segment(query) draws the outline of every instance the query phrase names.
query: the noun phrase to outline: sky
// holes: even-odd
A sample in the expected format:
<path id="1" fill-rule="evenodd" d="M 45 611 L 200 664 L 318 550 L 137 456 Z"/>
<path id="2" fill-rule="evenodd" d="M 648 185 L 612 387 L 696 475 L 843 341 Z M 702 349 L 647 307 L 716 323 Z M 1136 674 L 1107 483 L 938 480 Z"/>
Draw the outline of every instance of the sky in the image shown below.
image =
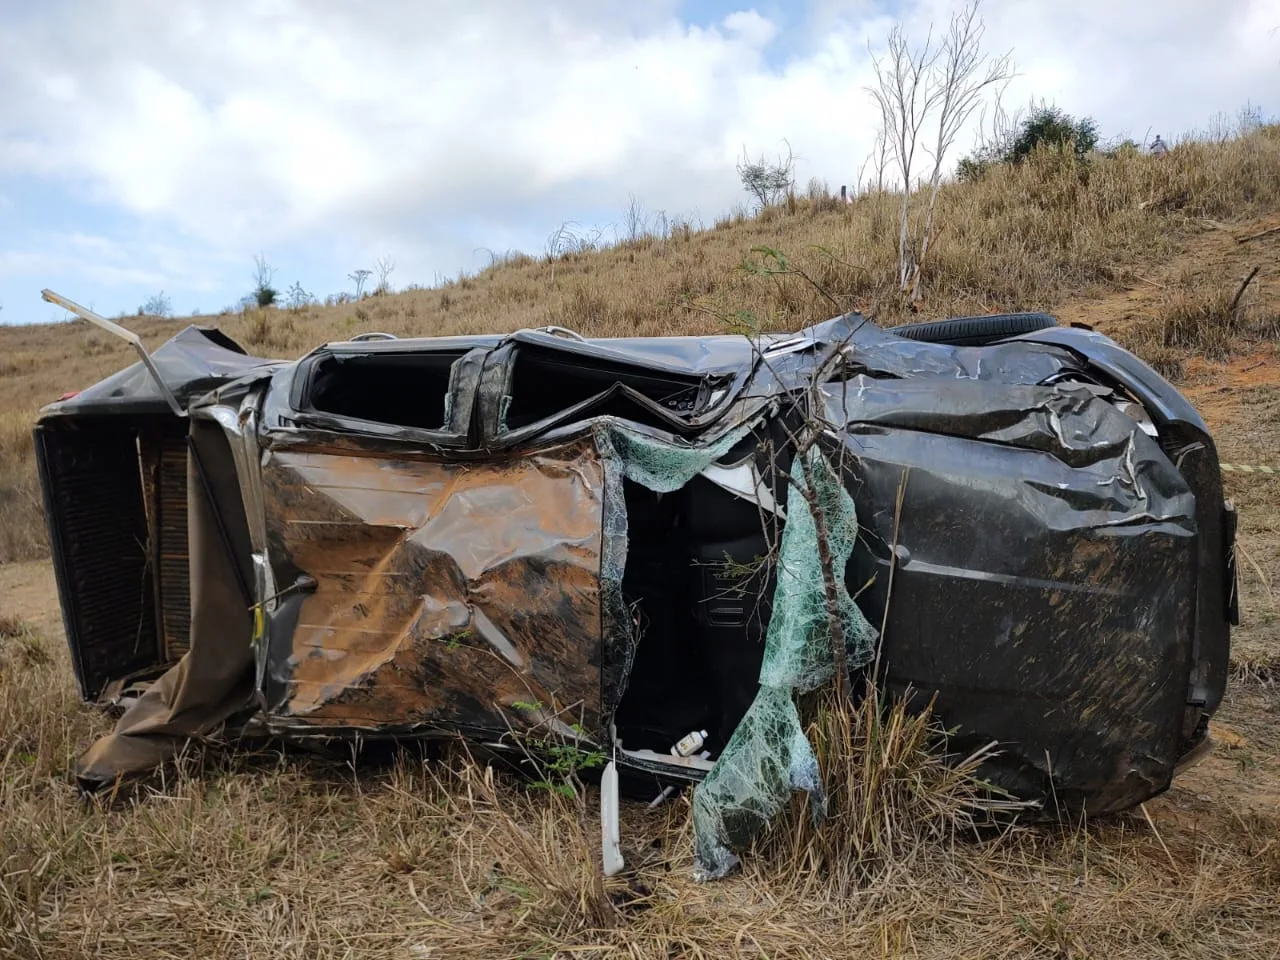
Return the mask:
<path id="1" fill-rule="evenodd" d="M 267 257 L 281 290 L 295 283 L 320 297 L 352 287 L 346 275 L 385 256 L 395 262 L 391 285 L 430 284 L 484 267 L 494 252 L 544 252 L 551 233 L 568 221 L 612 239 L 633 199 L 647 214 L 707 224 L 745 199 L 734 166 L 741 156 L 793 151 L 798 182 L 854 183 L 874 141 L 878 113 L 869 95 L 872 60 L 896 21 L 915 39 L 949 20 L 953 0 L 764 0 L 754 5 L 726 0 L 475 0 L 466 4 L 428 0 L 0 0 L 0 323 L 50 321 L 66 315 L 39 298 L 45 286 L 108 315 L 131 311 L 162 290 L 178 314 L 218 312 L 249 292 L 255 254 Z M 1104 137 L 1175 138 L 1251 103 L 1269 117 L 1280 114 L 1280 0 L 984 0 L 984 50 L 1012 53 L 1018 73 L 1003 96 L 1013 106 L 1035 97 L 1096 121 Z"/>

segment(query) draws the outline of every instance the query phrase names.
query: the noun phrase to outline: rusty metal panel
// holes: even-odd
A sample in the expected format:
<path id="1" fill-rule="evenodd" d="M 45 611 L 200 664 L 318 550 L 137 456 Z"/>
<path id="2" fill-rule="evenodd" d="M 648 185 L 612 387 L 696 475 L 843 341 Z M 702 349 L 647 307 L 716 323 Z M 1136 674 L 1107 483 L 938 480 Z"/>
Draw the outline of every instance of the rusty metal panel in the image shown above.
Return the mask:
<path id="1" fill-rule="evenodd" d="M 264 469 L 268 533 L 275 563 L 313 576 L 316 591 L 304 601 L 292 636 L 272 638 L 273 677 L 286 692 L 268 711 L 275 726 L 385 730 L 463 727 L 501 732 L 551 714 L 599 735 L 602 715 L 600 676 L 601 626 L 600 571 L 604 470 L 591 439 L 493 463 L 408 459 L 399 448 L 385 456 L 319 448 L 273 450 Z"/>

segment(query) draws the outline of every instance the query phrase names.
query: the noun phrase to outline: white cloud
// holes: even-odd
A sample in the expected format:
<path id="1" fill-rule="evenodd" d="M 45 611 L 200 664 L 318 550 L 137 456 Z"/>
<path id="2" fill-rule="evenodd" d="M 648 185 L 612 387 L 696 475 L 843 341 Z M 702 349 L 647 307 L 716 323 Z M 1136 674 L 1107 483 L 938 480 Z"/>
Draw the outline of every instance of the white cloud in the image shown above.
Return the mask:
<path id="1" fill-rule="evenodd" d="M 882 41 L 889 23 L 870 0 L 819 0 L 792 33 L 748 4 L 710 28 L 680 23 L 674 2 L 636 4 L 615 0 L 574 0 L 549 7 L 517 0 L 472 4 L 391 0 L 371 8 L 328 0 L 176 4 L 153 0 L 84 0 L 35 8 L 0 27 L 0 184 L 6 173 L 45 178 L 140 220 L 196 238 L 194 249 L 246 253 L 326 237 L 340 250 L 421 250 L 423 258 L 499 244 L 492 235 L 541 236 L 559 220 L 586 211 L 621 210 L 630 192 L 671 215 L 697 210 L 708 219 L 742 196 L 732 166 L 741 149 L 774 151 L 786 137 L 800 158 L 801 180 L 816 174 L 836 185 L 854 178 L 875 134 L 866 40 Z M 1077 0 L 989 0 L 987 46 L 1013 50 L 1021 75 L 1009 97 L 1047 96 L 1072 113 L 1094 115 L 1105 133 L 1178 132 L 1250 100 L 1262 101 L 1280 87 L 1280 0 Z M 951 0 L 915 0 L 904 7 L 909 26 L 917 32 L 950 14 Z M 183 271 L 148 266 L 148 281 Z"/>
<path id="2" fill-rule="evenodd" d="M 178 244 L 150 238 L 105 236 L 91 233 L 35 230 L 26 234 L 20 248 L 0 248 L 0 279 L 19 277 L 78 277 L 106 287 L 137 287 L 179 289 L 201 292 L 213 291 L 218 287 L 217 269 L 233 266 L 245 273 L 242 256 L 229 264 L 226 256 L 214 251 L 187 248 Z"/>
<path id="3" fill-rule="evenodd" d="M 151 287 L 164 286 L 166 278 L 163 274 L 143 268 L 117 265 L 90 257 L 78 255 L 71 251 L 60 253 L 0 250 L 0 277 L 34 274 L 50 275 L 72 271 L 89 280 L 108 286 L 115 286 L 135 284 Z"/>

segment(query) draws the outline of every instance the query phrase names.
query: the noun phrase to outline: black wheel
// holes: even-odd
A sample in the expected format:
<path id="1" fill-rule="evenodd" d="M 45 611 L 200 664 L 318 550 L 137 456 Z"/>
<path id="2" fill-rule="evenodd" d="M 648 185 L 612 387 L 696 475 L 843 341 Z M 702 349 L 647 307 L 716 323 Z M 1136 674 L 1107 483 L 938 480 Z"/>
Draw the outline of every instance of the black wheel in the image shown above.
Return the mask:
<path id="1" fill-rule="evenodd" d="M 892 328 L 893 332 L 904 338 L 920 341 L 961 346 L 980 346 L 1010 337 L 1056 326 L 1056 317 L 1042 313 L 1011 313 L 951 318 L 937 321 L 913 324 Z"/>

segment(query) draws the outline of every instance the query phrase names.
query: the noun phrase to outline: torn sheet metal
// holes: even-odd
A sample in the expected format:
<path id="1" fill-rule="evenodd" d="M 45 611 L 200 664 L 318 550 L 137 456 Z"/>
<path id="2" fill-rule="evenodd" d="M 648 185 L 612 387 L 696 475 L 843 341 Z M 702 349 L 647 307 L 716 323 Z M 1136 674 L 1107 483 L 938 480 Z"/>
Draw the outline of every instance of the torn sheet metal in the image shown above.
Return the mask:
<path id="1" fill-rule="evenodd" d="M 241 377 L 283 366 L 283 362 L 248 356 L 236 343 L 216 329 L 190 326 L 178 333 L 151 354 L 151 360 L 163 381 L 178 400 L 184 405 L 218 387 Z M 65 416 L 81 416 L 98 412 L 118 416 L 128 412 L 170 413 L 167 399 L 144 364 L 138 362 L 82 390 L 74 396 L 56 405 L 47 413 Z"/>
<path id="2" fill-rule="evenodd" d="M 600 574 L 604 468 L 590 438 L 577 443 L 499 462 L 469 464 L 351 455 L 320 449 L 292 448 L 271 452 L 264 467 L 267 526 L 278 583 L 285 568 L 304 571 L 318 587 L 303 600 L 291 633 L 273 631 L 268 648 L 267 725 L 276 730 L 312 728 L 411 732 L 418 728 L 486 730 L 497 735 L 545 716 L 568 718 L 596 737 L 603 737 L 600 677 Z"/>
<path id="3" fill-rule="evenodd" d="M 188 459 L 187 486 L 191 576 L 189 650 L 128 707 L 113 731 L 96 742 L 77 760 L 76 777 L 85 788 L 95 789 L 123 777 L 144 773 L 171 758 L 192 736 L 216 730 L 247 706 L 252 696 L 252 651 L 247 642 L 252 630 L 252 618 L 245 592 L 249 549 L 235 471 L 219 429 L 211 423 L 191 423 L 191 449 L 198 452 Z M 203 476 L 196 463 L 205 465 Z"/>

